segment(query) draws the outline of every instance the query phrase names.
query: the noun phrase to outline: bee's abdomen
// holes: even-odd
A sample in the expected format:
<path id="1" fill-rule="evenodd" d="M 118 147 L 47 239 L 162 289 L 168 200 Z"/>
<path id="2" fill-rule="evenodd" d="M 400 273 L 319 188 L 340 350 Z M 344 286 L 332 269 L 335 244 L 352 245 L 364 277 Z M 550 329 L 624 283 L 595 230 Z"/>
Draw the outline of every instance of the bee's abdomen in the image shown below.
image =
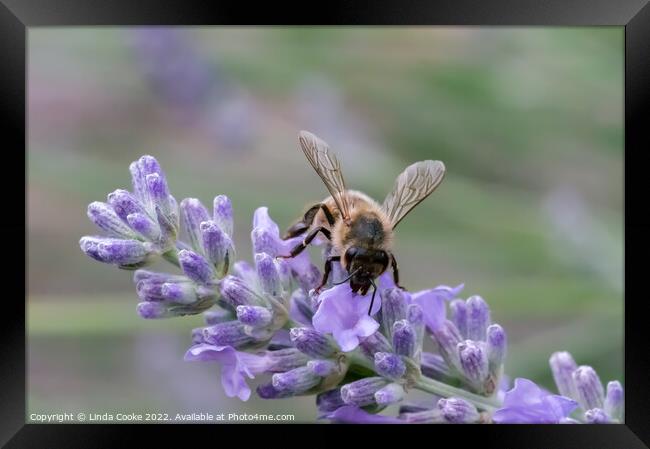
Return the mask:
<path id="1" fill-rule="evenodd" d="M 373 215 L 360 215 L 351 223 L 350 228 L 346 235 L 345 243 L 352 242 L 363 245 L 372 246 L 382 245 L 386 237 L 384 228 L 379 218 Z"/>

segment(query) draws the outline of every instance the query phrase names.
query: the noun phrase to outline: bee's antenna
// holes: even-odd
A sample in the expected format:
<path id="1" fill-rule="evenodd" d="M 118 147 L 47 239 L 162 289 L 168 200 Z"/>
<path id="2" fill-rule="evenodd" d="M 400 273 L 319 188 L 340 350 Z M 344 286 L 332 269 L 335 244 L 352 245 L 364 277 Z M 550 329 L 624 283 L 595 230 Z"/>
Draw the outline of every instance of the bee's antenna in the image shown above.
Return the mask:
<path id="1" fill-rule="evenodd" d="M 377 289 L 377 287 L 373 280 L 371 279 L 370 281 L 373 287 L 374 287 L 370 305 L 368 312 L 369 317 L 370 316 L 374 302 L 375 296 Z"/>
<path id="2" fill-rule="evenodd" d="M 346 278 L 343 280 L 336 283 L 331 284 L 333 285 L 339 285 L 344 283 L 350 280 L 361 268 L 360 266 L 358 269 L 357 269 L 353 272 Z"/>

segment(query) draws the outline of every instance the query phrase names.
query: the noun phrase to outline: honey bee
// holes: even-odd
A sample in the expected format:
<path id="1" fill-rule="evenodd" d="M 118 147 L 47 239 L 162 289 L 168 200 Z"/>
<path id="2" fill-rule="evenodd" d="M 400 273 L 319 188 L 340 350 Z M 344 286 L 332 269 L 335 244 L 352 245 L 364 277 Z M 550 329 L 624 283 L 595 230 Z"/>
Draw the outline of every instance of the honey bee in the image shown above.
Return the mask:
<path id="1" fill-rule="evenodd" d="M 372 309 L 377 288 L 374 280 L 392 266 L 394 282 L 400 289 L 398 265 L 392 250 L 394 231 L 399 222 L 417 205 L 432 193 L 442 181 L 445 173 L 445 165 L 439 161 L 428 160 L 417 162 L 409 166 L 397 177 L 393 189 L 381 205 L 364 193 L 354 190 L 347 190 L 338 159 L 330 150 L 328 144 L 310 132 L 300 131 L 299 136 L 299 145 L 310 163 L 322 180 L 331 195 L 308 209 L 302 218 L 289 228 L 282 238 L 287 239 L 305 234 L 303 241 L 292 249 L 289 255 L 277 256 L 281 258 L 291 258 L 301 253 L 319 233 L 329 240 L 335 253 L 326 259 L 322 281 L 315 291 L 319 292 L 326 283 L 331 272 L 333 262 L 339 261 L 349 276 L 338 284 L 350 281 L 351 290 L 365 296 L 370 287 L 374 287 L 369 313 Z"/>

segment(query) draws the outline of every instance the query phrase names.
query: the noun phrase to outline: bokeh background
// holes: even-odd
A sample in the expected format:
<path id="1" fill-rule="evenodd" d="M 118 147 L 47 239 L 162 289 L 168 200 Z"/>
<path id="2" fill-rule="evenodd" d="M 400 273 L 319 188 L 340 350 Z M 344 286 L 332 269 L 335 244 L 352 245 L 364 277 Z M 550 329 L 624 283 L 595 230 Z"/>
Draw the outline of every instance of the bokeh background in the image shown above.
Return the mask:
<path id="1" fill-rule="evenodd" d="M 412 289 L 465 282 L 464 297 L 480 293 L 491 306 L 493 320 L 505 325 L 510 343 L 507 373 L 512 377 L 527 377 L 554 391 L 547 360 L 554 350 L 571 350 L 579 364 L 593 364 L 604 381 L 623 378 L 623 28 L 394 28 L 232 28 L 101 28 L 33 28 L 29 29 L 28 274 L 28 412 L 131 412 L 294 413 L 300 422 L 317 418 L 312 398 L 264 401 L 254 396 L 246 403 L 223 396 L 216 365 L 183 362 L 192 328 L 202 324 L 200 317 L 145 321 L 135 314 L 136 297 L 130 274 L 88 259 L 77 247 L 80 236 L 98 233 L 86 217 L 86 205 L 117 188 L 129 188 L 128 164 L 143 154 L 152 154 L 162 163 L 175 198 L 196 197 L 208 205 L 216 194 L 228 194 L 235 207 L 235 237 L 239 258 L 252 259 L 249 239 L 253 209 L 265 204 L 283 229 L 310 203 L 325 196 L 325 190 L 297 147 L 297 131 L 306 128 L 326 139 L 342 160 L 348 185 L 382 200 L 405 165 L 427 158 L 444 160 L 448 173 L 441 187 L 400 224 L 396 245 L 404 285 Z"/>

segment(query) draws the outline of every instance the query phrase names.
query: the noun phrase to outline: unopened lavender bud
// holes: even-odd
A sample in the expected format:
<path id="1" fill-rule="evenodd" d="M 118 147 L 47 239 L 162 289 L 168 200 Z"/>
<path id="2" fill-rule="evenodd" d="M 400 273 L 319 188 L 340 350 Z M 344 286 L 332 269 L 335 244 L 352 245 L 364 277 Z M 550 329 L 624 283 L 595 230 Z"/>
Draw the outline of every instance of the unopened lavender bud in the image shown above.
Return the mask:
<path id="1" fill-rule="evenodd" d="M 137 240 L 96 237 L 91 237 L 87 236 L 80 239 L 80 246 L 83 252 L 96 260 L 106 263 L 121 265 L 135 264 L 145 261 L 148 255 L 153 252 L 153 246 L 149 243 L 145 243 Z"/>
<path id="2" fill-rule="evenodd" d="M 417 336 L 415 331 L 407 320 L 399 320 L 393 324 L 393 347 L 396 354 L 411 357 L 414 355 L 417 345 Z"/>
<path id="3" fill-rule="evenodd" d="M 612 422 L 610 418 L 605 411 L 599 408 L 596 408 L 585 411 L 585 419 L 587 423 L 594 424 L 607 424 Z"/>
<path id="4" fill-rule="evenodd" d="M 555 383 L 560 394 L 566 397 L 577 400 L 578 398 L 577 392 L 575 388 L 573 377 L 573 372 L 577 369 L 577 365 L 570 353 L 565 351 L 560 351 L 552 354 L 550 358 L 549 363 Z"/>
<path id="5" fill-rule="evenodd" d="M 486 352 L 482 343 L 471 340 L 466 340 L 458 344 L 458 351 L 460 362 L 464 376 L 476 386 L 481 385 L 488 375 L 488 361 Z"/>
<path id="6" fill-rule="evenodd" d="M 277 399 L 286 398 L 292 396 L 292 393 L 289 391 L 278 390 L 278 389 L 274 387 L 272 383 L 264 384 L 257 386 L 256 390 L 261 399 Z"/>
<path id="7" fill-rule="evenodd" d="M 389 383 L 387 380 L 381 377 L 369 377 L 344 385 L 341 389 L 341 396 L 344 402 L 349 405 L 354 405 L 360 407 L 376 404 L 375 393 Z"/>
<path id="8" fill-rule="evenodd" d="M 161 287 L 161 293 L 166 300 L 183 304 L 189 304 L 194 303 L 198 299 L 196 290 L 192 284 L 188 282 L 182 283 L 163 283 Z"/>
<path id="9" fill-rule="evenodd" d="M 162 172 L 161 168 L 156 159 L 148 155 L 144 155 L 139 160 L 132 163 L 129 168 L 131 173 L 134 192 L 138 198 L 149 202 L 149 194 L 146 177 L 149 174 Z"/>
<path id="10" fill-rule="evenodd" d="M 223 309 L 219 309 L 215 310 L 211 310 L 204 312 L 204 321 L 208 326 L 213 325 L 227 321 L 232 321 L 234 318 L 231 312 L 227 310 Z"/>
<path id="11" fill-rule="evenodd" d="M 399 355 L 385 352 L 377 352 L 374 356 L 375 371 L 383 377 L 393 380 L 396 380 L 404 376 L 406 372 L 406 366 Z"/>
<path id="12" fill-rule="evenodd" d="M 451 397 L 446 399 L 444 398 L 439 400 L 437 406 L 445 420 L 450 423 L 457 424 L 476 423 L 479 419 L 479 413 L 475 406 L 464 399 Z"/>
<path id="13" fill-rule="evenodd" d="M 395 404 L 403 400 L 405 396 L 405 392 L 403 387 L 396 383 L 391 383 L 380 389 L 375 393 L 375 400 L 378 405 L 382 406 L 386 406 L 390 405 Z"/>
<path id="14" fill-rule="evenodd" d="M 415 304 L 408 305 L 406 314 L 407 316 L 407 320 L 412 327 L 415 331 L 416 337 L 416 345 L 415 352 L 413 357 L 418 361 L 422 350 L 425 326 L 424 319 L 424 314 L 419 304 Z"/>
<path id="15" fill-rule="evenodd" d="M 213 220 L 216 221 L 223 231 L 232 238 L 233 232 L 233 211 L 230 199 L 224 195 L 219 195 L 214 198 L 213 205 Z"/>
<path id="16" fill-rule="evenodd" d="M 359 345 L 363 353 L 370 359 L 374 360 L 374 354 L 377 352 L 392 352 L 393 349 L 390 342 L 386 338 L 381 332 L 378 331 L 361 341 Z"/>
<path id="17" fill-rule="evenodd" d="M 181 267 L 181 268 L 187 277 L 200 284 L 209 284 L 216 276 L 215 270 L 204 257 L 194 252 L 187 250 L 182 250 L 178 252 L 178 257 Z"/>
<path id="18" fill-rule="evenodd" d="M 479 296 L 476 295 L 471 297 L 467 301 L 467 338 L 471 340 L 480 341 L 485 341 L 487 328 L 490 323 L 490 311 L 486 302 Z"/>
<path id="19" fill-rule="evenodd" d="M 607 385 L 607 390 L 604 405 L 605 412 L 612 418 L 621 422 L 623 421 L 624 401 L 624 391 L 619 381 L 610 381 Z"/>
<path id="20" fill-rule="evenodd" d="M 146 214 L 145 210 L 140 201 L 129 192 L 122 189 L 118 189 L 108 195 L 107 199 L 109 204 L 110 204 L 117 215 L 123 220 L 127 220 L 128 215 L 136 213 L 141 214 Z"/>
<path id="21" fill-rule="evenodd" d="M 189 242 L 194 249 L 198 251 L 203 249 L 200 225 L 201 223 L 209 220 L 209 215 L 207 210 L 199 200 L 194 198 L 184 198 L 180 204 L 180 221 L 189 238 Z"/>
<path id="22" fill-rule="evenodd" d="M 278 251 L 276 239 L 266 227 L 257 227 L 252 230 L 251 235 L 253 250 L 254 253 L 265 253 L 275 256 L 280 255 L 276 252 Z"/>
<path id="23" fill-rule="evenodd" d="M 230 252 L 233 246 L 232 242 L 229 236 L 223 232 L 216 222 L 212 221 L 206 221 L 199 224 L 200 228 L 204 253 L 210 262 L 215 266 L 220 277 L 224 276 L 228 270 L 230 262 Z"/>
<path id="24" fill-rule="evenodd" d="M 292 328 L 290 331 L 290 336 L 291 340 L 299 350 L 308 355 L 315 358 L 327 358 L 334 354 L 337 350 L 337 348 L 333 341 L 325 335 L 313 329 L 304 327 L 302 328 Z"/>
<path id="25" fill-rule="evenodd" d="M 318 394 L 316 398 L 316 404 L 319 412 L 332 412 L 341 407 L 345 405 L 345 403 L 341 397 L 341 392 L 339 387 L 335 389 L 331 390 Z"/>
<path id="26" fill-rule="evenodd" d="M 455 325 L 450 320 L 446 320 L 441 327 L 432 332 L 435 341 L 436 341 L 439 353 L 443 356 L 448 365 L 453 367 L 458 370 L 462 370 L 458 354 L 457 347 L 461 340 L 461 336 Z"/>
<path id="27" fill-rule="evenodd" d="M 596 408 L 602 408 L 604 403 L 604 391 L 603 386 L 595 370 L 589 366 L 579 366 L 573 373 L 573 379 L 578 397 L 576 398 L 584 410 L 588 410 Z"/>
<path id="28" fill-rule="evenodd" d="M 240 347 L 253 341 L 252 337 L 245 333 L 244 324 L 238 321 L 232 321 L 228 322 L 225 322 L 203 328 L 203 334 L 204 340 L 208 343 L 220 346 L 225 346 Z"/>
<path id="29" fill-rule="evenodd" d="M 312 360 L 307 363 L 307 367 L 316 375 L 322 377 L 326 377 L 338 371 L 338 366 L 334 361 L 330 360 Z"/>
<path id="30" fill-rule="evenodd" d="M 259 253 L 255 255 L 255 263 L 259 282 L 262 290 L 272 296 L 276 297 L 282 295 L 282 287 L 280 277 L 273 257 L 265 253 Z"/>
<path id="31" fill-rule="evenodd" d="M 125 222 L 119 217 L 111 206 L 102 202 L 94 202 L 88 205 L 87 214 L 92 222 L 101 229 L 109 233 L 109 235 L 116 237 L 122 237 L 131 238 L 135 236 L 133 232 Z"/>
<path id="32" fill-rule="evenodd" d="M 132 213 L 127 216 L 127 220 L 131 228 L 143 236 L 147 239 L 153 241 L 157 241 L 161 238 L 161 233 L 157 223 L 150 219 L 147 215 L 139 213 Z"/>
<path id="33" fill-rule="evenodd" d="M 154 209 L 155 209 L 155 215 L 158 222 L 158 225 L 161 231 L 161 236 L 164 241 L 175 240 L 178 233 L 178 219 L 176 215 L 172 214 L 168 214 L 163 211 L 159 205 L 156 205 Z"/>
<path id="34" fill-rule="evenodd" d="M 305 365 L 310 359 L 307 355 L 295 348 L 285 348 L 280 350 L 267 351 L 266 355 L 269 361 L 266 371 L 269 372 L 285 372 Z"/>
<path id="35" fill-rule="evenodd" d="M 159 173 L 152 173 L 147 175 L 146 176 L 146 182 L 150 200 L 155 204 L 159 205 L 167 213 L 169 209 L 169 191 L 165 177 Z"/>
<path id="36" fill-rule="evenodd" d="M 238 321 L 253 327 L 263 327 L 269 325 L 273 319 L 273 315 L 271 311 L 264 307 L 258 306 L 249 306 L 241 305 L 236 308 Z"/>
<path id="37" fill-rule="evenodd" d="M 393 333 L 393 326 L 395 322 L 406 319 L 406 308 L 407 306 L 403 291 L 400 288 L 395 287 L 386 289 L 381 292 L 381 298 L 382 304 L 381 308 L 382 326 L 383 333 L 388 336 L 389 339 L 392 339 Z"/>
<path id="38" fill-rule="evenodd" d="M 228 275 L 222 280 L 220 285 L 223 298 L 234 307 L 241 305 L 263 305 L 262 298 L 254 291 L 241 279 L 237 277 Z"/>
<path id="39" fill-rule="evenodd" d="M 455 299 L 450 302 L 450 310 L 451 320 L 455 325 L 463 338 L 470 338 L 468 335 L 468 326 L 467 305 L 465 301 L 461 299 Z"/>
<path id="40" fill-rule="evenodd" d="M 504 330 L 499 324 L 491 324 L 487 330 L 487 357 L 488 357 L 490 373 L 495 376 L 499 376 L 501 367 L 505 359 L 507 347 L 507 338 Z"/>
<path id="41" fill-rule="evenodd" d="M 157 302 L 142 302 L 137 305 L 137 312 L 142 318 L 149 319 L 167 318 L 173 316 L 174 316 L 164 304 Z"/>
<path id="42" fill-rule="evenodd" d="M 272 376 L 272 386 L 281 391 L 290 392 L 295 395 L 303 393 L 317 385 L 321 382 L 321 377 L 313 373 L 309 367 L 304 366 L 282 373 L 277 373 Z"/>
<path id="43" fill-rule="evenodd" d="M 319 269 L 313 264 L 309 264 L 308 268 L 302 272 L 297 274 L 298 283 L 302 289 L 306 292 L 308 292 L 318 286 L 322 277 Z"/>
<path id="44" fill-rule="evenodd" d="M 449 367 L 445 361 L 440 355 L 427 352 L 422 352 L 420 362 L 421 360 L 421 371 L 423 375 L 438 380 L 448 380 L 451 376 L 451 372 Z"/>

